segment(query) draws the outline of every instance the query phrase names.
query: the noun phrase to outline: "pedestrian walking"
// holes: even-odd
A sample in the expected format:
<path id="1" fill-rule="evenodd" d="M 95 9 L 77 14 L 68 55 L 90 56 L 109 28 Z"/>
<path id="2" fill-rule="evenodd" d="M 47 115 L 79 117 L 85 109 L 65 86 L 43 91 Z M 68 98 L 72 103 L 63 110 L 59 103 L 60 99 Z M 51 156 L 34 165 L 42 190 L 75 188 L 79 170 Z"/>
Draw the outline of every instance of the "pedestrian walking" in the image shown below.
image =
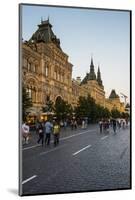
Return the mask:
<path id="1" fill-rule="evenodd" d="M 99 122 L 100 133 L 102 133 L 103 129 L 103 121 L 101 119 Z"/>
<path id="2" fill-rule="evenodd" d="M 123 129 L 125 129 L 125 125 L 126 125 L 125 119 L 123 119 L 122 125 Z"/>
<path id="3" fill-rule="evenodd" d="M 112 122 L 113 129 L 114 133 L 116 133 L 117 123 L 115 119 L 113 119 Z"/>
<path id="4" fill-rule="evenodd" d="M 82 129 L 85 129 L 85 120 L 83 118 L 82 123 Z"/>
<path id="5" fill-rule="evenodd" d="M 121 126 L 120 119 L 117 119 L 117 126 L 120 131 Z"/>
<path id="6" fill-rule="evenodd" d="M 56 123 L 55 121 L 53 129 L 54 141 L 54 146 L 57 146 L 59 144 L 60 130 L 60 126 L 57 121 Z"/>
<path id="7" fill-rule="evenodd" d="M 88 120 L 86 118 L 85 120 L 85 129 L 87 129 L 88 124 Z"/>
<path id="8" fill-rule="evenodd" d="M 40 124 L 38 120 L 35 125 L 36 133 L 38 136 L 39 132 L 39 124 Z"/>
<path id="9" fill-rule="evenodd" d="M 74 124 L 73 120 L 71 120 L 70 125 L 71 126 L 71 130 L 73 130 Z"/>
<path id="10" fill-rule="evenodd" d="M 109 133 L 110 124 L 109 120 L 106 120 L 106 132 Z"/>
<path id="11" fill-rule="evenodd" d="M 66 130 L 67 125 L 67 121 L 65 119 L 64 124 L 64 130 Z"/>
<path id="12" fill-rule="evenodd" d="M 102 122 L 103 131 L 106 132 L 106 121 L 104 119 Z"/>
<path id="13" fill-rule="evenodd" d="M 76 131 L 77 128 L 77 121 L 75 119 L 73 122 L 73 126 Z"/>
<path id="14" fill-rule="evenodd" d="M 53 127 L 53 124 L 48 120 L 47 120 L 44 127 L 45 139 L 45 146 L 46 144 L 49 145 L 50 143 L 51 135 Z"/>
<path id="15" fill-rule="evenodd" d="M 22 134 L 25 144 L 28 144 L 29 142 L 29 137 L 30 133 L 29 130 L 30 130 L 29 126 L 25 121 L 22 125 Z"/>
<path id="16" fill-rule="evenodd" d="M 126 124 L 126 128 L 128 128 L 129 122 L 128 124 L 128 119 L 125 120 Z"/>
<path id="17" fill-rule="evenodd" d="M 38 139 L 37 143 L 40 143 L 41 140 L 42 143 L 42 147 L 44 142 L 44 137 L 43 124 L 41 123 L 39 123 L 38 130 L 39 139 Z"/>

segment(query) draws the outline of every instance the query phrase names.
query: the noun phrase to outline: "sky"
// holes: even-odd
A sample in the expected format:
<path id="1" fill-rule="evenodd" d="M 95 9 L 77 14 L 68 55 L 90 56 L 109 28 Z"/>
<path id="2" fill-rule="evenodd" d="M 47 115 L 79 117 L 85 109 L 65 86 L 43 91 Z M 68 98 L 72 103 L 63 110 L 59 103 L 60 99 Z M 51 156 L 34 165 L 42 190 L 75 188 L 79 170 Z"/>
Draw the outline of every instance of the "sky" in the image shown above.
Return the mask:
<path id="1" fill-rule="evenodd" d="M 55 35 L 60 39 L 61 45 L 62 50 L 69 56 L 69 60 L 73 65 L 73 70 L 72 77 L 75 78 L 79 75 L 83 79 L 86 74 L 90 69 L 91 56 L 92 56 L 95 68 L 95 72 L 97 73 L 98 66 L 100 67 L 101 75 L 104 87 L 106 97 L 109 97 L 112 89 L 115 89 L 116 93 L 121 97 L 123 95 L 119 94 L 122 93 L 128 96 L 128 102 L 130 98 L 130 14 L 128 11 L 110 10 L 105 10 L 93 9 L 56 7 L 38 6 L 23 5 L 22 10 L 22 38 L 25 40 L 29 40 L 34 32 L 38 29 L 37 25 L 40 24 L 42 17 L 44 21 L 48 19 L 52 25 L 52 29 Z M 121 101 L 124 101 L 124 98 L 121 98 Z"/>

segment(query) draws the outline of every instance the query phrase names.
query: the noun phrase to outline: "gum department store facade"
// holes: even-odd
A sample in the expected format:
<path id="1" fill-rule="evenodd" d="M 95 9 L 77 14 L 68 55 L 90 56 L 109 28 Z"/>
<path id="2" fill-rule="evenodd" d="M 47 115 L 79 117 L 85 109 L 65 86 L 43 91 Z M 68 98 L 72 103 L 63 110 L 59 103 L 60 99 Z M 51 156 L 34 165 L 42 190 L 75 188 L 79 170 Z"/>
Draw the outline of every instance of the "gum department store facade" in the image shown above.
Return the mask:
<path id="1" fill-rule="evenodd" d="M 68 55 L 62 51 L 60 45 L 60 41 L 52 31 L 52 25 L 50 24 L 49 19 L 45 21 L 41 21 L 41 24 L 38 25 L 38 29 L 32 36 L 30 40 L 22 43 L 22 81 L 29 94 L 32 99 L 33 106 L 30 110 L 31 115 L 37 115 L 37 113 L 41 113 L 43 108 L 46 104 L 49 99 L 55 102 L 58 97 L 60 97 L 65 100 L 73 106 L 77 105 L 78 97 L 81 96 L 86 96 L 89 94 L 95 99 L 96 103 L 102 105 L 100 106 L 107 107 L 110 111 L 114 108 L 117 108 L 119 111 L 124 112 L 124 104 L 120 102 L 120 98 L 115 92 L 115 90 L 112 91 L 108 99 L 105 98 L 105 94 L 104 87 L 102 82 L 101 75 L 99 67 L 98 68 L 97 77 L 94 70 L 93 58 L 91 58 L 90 68 L 90 72 L 86 74 L 82 82 L 79 76 L 76 80 L 72 79 L 72 70 L 73 66 L 68 60 Z"/>

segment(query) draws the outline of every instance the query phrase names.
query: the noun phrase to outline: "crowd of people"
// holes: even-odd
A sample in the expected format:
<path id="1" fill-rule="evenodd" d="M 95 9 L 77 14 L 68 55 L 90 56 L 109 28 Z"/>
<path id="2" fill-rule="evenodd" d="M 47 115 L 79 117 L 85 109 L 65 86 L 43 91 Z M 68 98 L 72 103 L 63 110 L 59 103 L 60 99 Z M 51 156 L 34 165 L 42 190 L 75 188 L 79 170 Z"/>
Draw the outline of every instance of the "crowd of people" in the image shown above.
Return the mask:
<path id="1" fill-rule="evenodd" d="M 69 120 L 71 121 L 66 120 L 60 121 L 54 120 L 50 121 L 48 120 L 44 122 L 39 122 L 38 120 L 35 126 L 36 133 L 38 136 L 37 144 L 38 143 L 42 142 L 41 143 L 43 147 L 44 143 L 45 145 L 49 145 L 50 143 L 51 135 L 53 135 L 54 142 L 54 146 L 57 146 L 59 144 L 59 140 L 61 128 L 65 131 L 66 131 L 67 127 L 70 127 L 72 132 L 72 130 L 77 130 L 78 126 L 81 126 L 82 129 L 86 129 L 87 127 L 87 121 L 86 119 L 82 119 L 81 121 L 74 119 Z M 28 123 L 26 122 L 25 121 L 22 125 L 22 135 L 24 142 L 24 144 L 28 144 L 30 139 L 31 134 L 30 133 L 30 128 Z"/>
<path id="2" fill-rule="evenodd" d="M 103 119 L 99 121 L 99 125 L 100 133 L 105 132 L 109 132 L 110 128 L 112 127 L 112 128 L 114 132 L 115 134 L 118 128 L 119 131 L 121 128 L 124 129 L 128 127 L 128 122 L 129 124 L 128 120 L 122 119 L 109 119 L 103 120 Z"/>
<path id="3" fill-rule="evenodd" d="M 59 139 L 60 137 L 61 127 L 65 132 L 67 128 L 67 126 L 71 128 L 71 132 L 73 130 L 77 130 L 77 129 L 79 125 L 82 129 L 86 129 L 88 124 L 88 120 L 87 119 L 83 119 L 80 121 L 79 121 L 75 119 L 71 119 L 70 121 L 64 120 L 65 121 L 60 121 L 56 120 L 50 121 L 48 120 L 44 122 L 37 122 L 35 127 L 37 136 L 38 136 L 37 143 L 40 143 L 41 141 L 42 146 L 45 145 L 49 146 L 50 144 L 51 135 L 53 135 L 53 140 L 54 146 L 57 146 L 59 143 Z M 122 119 L 101 119 L 103 120 L 99 120 L 99 127 L 100 133 L 104 132 L 105 133 L 109 133 L 111 127 L 113 130 L 115 134 L 118 128 L 119 131 L 121 128 L 124 129 L 128 126 L 128 120 Z M 31 135 L 30 132 L 30 128 L 28 123 L 26 122 L 25 121 L 22 125 L 22 135 L 24 142 L 24 144 L 28 144 Z"/>
<path id="4" fill-rule="evenodd" d="M 37 122 L 36 125 L 36 133 L 38 136 L 37 144 L 38 142 L 39 144 L 41 140 L 42 147 L 43 146 L 45 142 L 45 145 L 50 145 L 51 134 L 52 135 L 53 133 L 54 141 L 54 146 L 57 146 L 59 143 L 60 129 L 60 125 L 57 121 L 51 122 L 48 120 L 45 122 Z M 27 122 L 24 122 L 22 126 L 22 134 L 24 141 L 25 144 L 28 144 L 30 135 L 30 131 L 29 126 Z"/>

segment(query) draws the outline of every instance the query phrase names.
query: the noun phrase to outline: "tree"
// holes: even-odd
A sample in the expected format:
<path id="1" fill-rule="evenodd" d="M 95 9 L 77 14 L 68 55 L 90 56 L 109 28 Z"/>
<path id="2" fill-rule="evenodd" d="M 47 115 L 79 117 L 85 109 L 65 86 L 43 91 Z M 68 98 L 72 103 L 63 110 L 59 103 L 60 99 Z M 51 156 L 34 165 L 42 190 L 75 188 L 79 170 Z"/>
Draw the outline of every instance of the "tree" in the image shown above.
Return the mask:
<path id="1" fill-rule="evenodd" d="M 121 117 L 125 119 L 129 119 L 130 116 L 129 113 L 123 112 L 121 113 Z"/>
<path id="2" fill-rule="evenodd" d="M 61 120 L 68 117 L 68 115 L 72 115 L 73 110 L 71 104 L 67 104 L 69 103 L 60 98 L 57 98 L 56 103 L 55 101 L 54 109 L 56 116 L 58 119 L 59 120 Z"/>
<path id="3" fill-rule="evenodd" d="M 109 110 L 106 108 L 104 108 L 104 107 L 97 104 L 96 107 L 96 120 L 102 119 L 107 118 L 105 119 L 110 118 L 111 114 Z"/>
<path id="4" fill-rule="evenodd" d="M 89 105 L 88 106 L 89 102 L 88 102 L 86 97 L 84 97 L 80 96 L 78 101 L 78 105 L 75 109 L 75 113 L 77 117 L 88 117 L 89 113 L 89 107 L 88 109 Z"/>
<path id="5" fill-rule="evenodd" d="M 102 118 L 108 118 L 110 117 L 110 113 L 108 109 L 101 106 L 95 103 L 95 100 L 89 95 L 86 97 L 79 97 L 78 105 L 75 109 L 76 116 L 79 117 L 84 118 L 82 117 L 87 117 L 89 118 L 91 122 L 95 122 Z"/>
<path id="6" fill-rule="evenodd" d="M 107 108 L 103 108 L 103 118 L 110 118 L 111 114 L 109 110 Z"/>
<path id="7" fill-rule="evenodd" d="M 49 99 L 44 107 L 42 107 L 42 111 L 45 112 L 53 112 L 54 110 L 54 103 L 50 100 Z"/>
<path id="8" fill-rule="evenodd" d="M 87 97 L 84 97 L 80 96 L 79 98 L 78 105 L 75 109 L 76 116 L 78 117 L 85 118 L 83 117 L 88 117 L 93 123 L 96 119 L 96 106 L 95 101 L 92 97 L 91 98 L 89 94 Z"/>
<path id="9" fill-rule="evenodd" d="M 114 109 L 116 108 L 112 109 L 111 114 L 112 118 L 120 118 L 121 117 L 121 113 L 116 109 Z"/>
<path id="10" fill-rule="evenodd" d="M 27 92 L 25 87 L 23 85 L 22 92 L 22 117 L 23 121 L 25 121 L 27 117 L 28 113 L 28 110 L 31 106 L 32 108 L 32 100 L 29 96 L 29 93 Z"/>

